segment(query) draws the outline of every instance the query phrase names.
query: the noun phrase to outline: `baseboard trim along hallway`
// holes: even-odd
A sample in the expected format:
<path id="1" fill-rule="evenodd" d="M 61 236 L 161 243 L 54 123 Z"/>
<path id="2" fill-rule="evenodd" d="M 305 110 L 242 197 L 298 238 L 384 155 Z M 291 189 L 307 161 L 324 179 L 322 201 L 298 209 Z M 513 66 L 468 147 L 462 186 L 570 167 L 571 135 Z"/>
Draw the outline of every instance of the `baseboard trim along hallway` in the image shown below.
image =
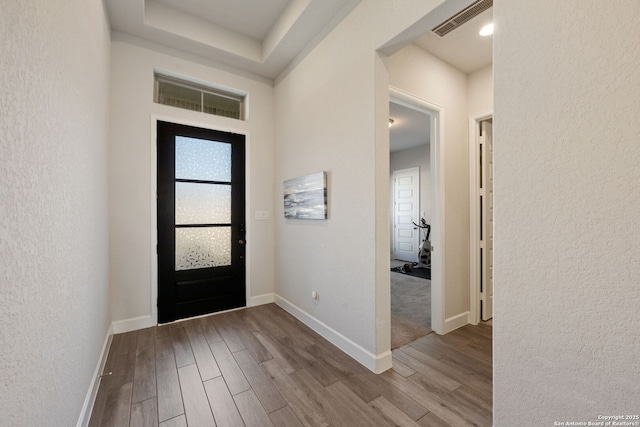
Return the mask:
<path id="1" fill-rule="evenodd" d="M 375 355 L 364 348 L 306 312 L 290 302 L 276 294 L 275 297 L 275 303 L 289 313 L 306 325 L 373 372 L 378 373 L 384 372 L 392 367 L 392 352 L 388 351 L 380 355 Z"/>
<path id="2" fill-rule="evenodd" d="M 77 423 L 77 427 L 87 427 L 89 423 L 90 418 L 99 387 L 100 383 L 100 377 L 104 369 L 111 345 L 113 336 L 113 326 L 111 325 L 108 329 L 100 356 L 85 398 L 79 418 Z"/>

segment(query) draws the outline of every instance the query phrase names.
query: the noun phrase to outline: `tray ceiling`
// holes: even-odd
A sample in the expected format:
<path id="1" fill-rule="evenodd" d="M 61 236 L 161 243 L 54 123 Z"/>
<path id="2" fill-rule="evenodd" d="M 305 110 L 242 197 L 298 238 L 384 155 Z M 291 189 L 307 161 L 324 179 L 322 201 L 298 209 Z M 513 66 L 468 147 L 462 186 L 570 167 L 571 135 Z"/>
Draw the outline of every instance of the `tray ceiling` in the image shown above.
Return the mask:
<path id="1" fill-rule="evenodd" d="M 285 67 L 307 48 L 318 42 L 362 0 L 270 0 L 266 1 L 246 0 L 104 0 L 107 10 L 112 31 L 124 33 L 149 41 L 194 54 L 241 69 L 272 80 L 283 71 Z"/>

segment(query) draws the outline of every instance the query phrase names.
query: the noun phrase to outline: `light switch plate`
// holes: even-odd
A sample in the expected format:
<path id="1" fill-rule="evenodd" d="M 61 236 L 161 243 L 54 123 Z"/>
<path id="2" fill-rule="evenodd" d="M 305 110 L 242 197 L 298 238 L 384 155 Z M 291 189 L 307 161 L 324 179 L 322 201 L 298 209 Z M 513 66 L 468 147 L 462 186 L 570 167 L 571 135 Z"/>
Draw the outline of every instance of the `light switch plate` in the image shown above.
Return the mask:
<path id="1" fill-rule="evenodd" d="M 268 220 L 269 218 L 269 211 L 255 211 L 255 220 Z"/>

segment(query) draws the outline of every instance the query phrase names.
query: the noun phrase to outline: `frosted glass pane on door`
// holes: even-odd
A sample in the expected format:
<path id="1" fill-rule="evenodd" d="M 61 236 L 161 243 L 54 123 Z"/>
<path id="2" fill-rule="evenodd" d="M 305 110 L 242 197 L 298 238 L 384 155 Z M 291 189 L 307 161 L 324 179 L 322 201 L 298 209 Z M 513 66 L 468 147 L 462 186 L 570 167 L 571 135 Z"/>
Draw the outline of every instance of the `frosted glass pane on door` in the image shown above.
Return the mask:
<path id="1" fill-rule="evenodd" d="M 187 179 L 208 181 L 231 182 L 231 144 L 227 143 L 180 136 L 176 136 L 175 141 L 175 179 Z"/>
<path id="2" fill-rule="evenodd" d="M 199 227 L 195 228 L 176 228 L 175 245 L 176 250 L 175 259 L 175 271 L 203 268 L 215 267 L 231 265 L 231 227 Z"/>
<path id="3" fill-rule="evenodd" d="M 175 187 L 175 223 L 179 225 L 194 224 L 225 224 L 231 222 L 231 185 L 225 185 L 202 183 L 194 183 L 176 182 Z"/>

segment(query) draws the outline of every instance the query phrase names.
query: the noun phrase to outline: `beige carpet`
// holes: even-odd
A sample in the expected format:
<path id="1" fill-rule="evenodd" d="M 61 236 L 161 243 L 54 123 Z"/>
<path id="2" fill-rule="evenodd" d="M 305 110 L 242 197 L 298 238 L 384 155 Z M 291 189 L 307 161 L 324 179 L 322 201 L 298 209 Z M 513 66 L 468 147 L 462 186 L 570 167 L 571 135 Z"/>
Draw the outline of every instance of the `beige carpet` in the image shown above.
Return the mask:
<path id="1" fill-rule="evenodd" d="M 391 272 L 391 348 L 395 349 L 415 340 L 432 332 L 430 328 L 431 324 L 431 281 L 398 273 Z"/>

